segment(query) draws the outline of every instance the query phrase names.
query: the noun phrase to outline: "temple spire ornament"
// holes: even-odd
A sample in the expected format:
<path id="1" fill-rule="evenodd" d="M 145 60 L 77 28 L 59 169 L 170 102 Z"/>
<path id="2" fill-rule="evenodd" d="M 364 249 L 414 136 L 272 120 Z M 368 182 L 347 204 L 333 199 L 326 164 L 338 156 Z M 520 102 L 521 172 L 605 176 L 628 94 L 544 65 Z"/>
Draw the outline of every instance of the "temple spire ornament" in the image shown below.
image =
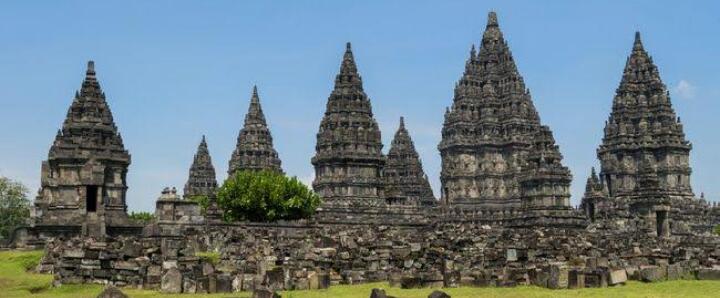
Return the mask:
<path id="1" fill-rule="evenodd" d="M 253 171 L 266 170 L 280 172 L 282 173 L 281 162 L 273 145 L 273 139 L 267 124 L 266 119 L 261 106 L 257 88 L 254 85 L 248 110 L 245 117 L 244 126 L 240 131 L 237 140 L 237 144 L 229 162 L 229 166 L 228 175 L 231 176 L 238 171 L 249 170 Z"/>
<path id="2" fill-rule="evenodd" d="M 423 169 L 422 164 L 413 142 L 405 126 L 404 118 L 400 116 L 400 123 L 392 142 L 387 157 L 387 163 L 384 168 L 385 190 L 386 202 L 391 205 L 414 205 L 431 206 L 437 203 L 429 183 Z"/>
<path id="3" fill-rule="evenodd" d="M 350 43 L 347 43 L 339 71 L 335 79 L 335 86 L 328 99 L 325 112 L 317 134 L 316 153 L 311 162 L 315 170 L 314 189 L 322 198 L 325 205 L 338 205 L 342 206 L 355 205 L 375 206 L 383 204 L 383 181 L 381 174 L 385 161 L 382 151 L 381 135 L 378 125 L 373 116 L 370 100 L 363 89 L 362 80 L 358 72 Z"/>

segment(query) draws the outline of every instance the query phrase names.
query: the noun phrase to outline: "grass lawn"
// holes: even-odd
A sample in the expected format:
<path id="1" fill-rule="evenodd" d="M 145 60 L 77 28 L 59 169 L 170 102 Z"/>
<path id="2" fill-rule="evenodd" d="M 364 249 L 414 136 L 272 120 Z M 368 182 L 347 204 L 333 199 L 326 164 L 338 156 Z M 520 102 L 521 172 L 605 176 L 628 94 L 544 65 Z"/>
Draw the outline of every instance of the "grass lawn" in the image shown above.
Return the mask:
<path id="1" fill-rule="evenodd" d="M 443 289 L 454 298 L 487 297 L 611 297 L 615 298 L 626 297 L 720 297 L 720 281 L 670 281 L 650 284 L 635 282 L 630 282 L 624 286 L 575 290 L 552 290 L 534 287 L 498 288 L 463 288 Z M 57 288 L 51 287 L 52 275 L 27 273 L 27 269 L 35 266 L 42 255 L 42 251 L 0 251 L 0 297 L 8 298 L 23 297 L 94 298 L 102 289 L 102 285 L 65 285 Z M 302 298 L 309 297 L 346 298 L 368 298 L 372 288 L 385 288 L 388 294 L 402 298 L 425 298 L 433 290 L 429 289 L 417 289 L 407 290 L 396 288 L 390 288 L 385 282 L 350 286 L 334 286 L 327 290 L 299 291 L 293 291 L 283 292 L 283 297 Z M 231 293 L 186 295 L 164 295 L 154 291 L 130 289 L 122 290 L 131 297 L 161 297 L 165 298 L 178 297 L 215 297 L 219 298 L 240 297 L 251 297 L 250 293 Z"/>

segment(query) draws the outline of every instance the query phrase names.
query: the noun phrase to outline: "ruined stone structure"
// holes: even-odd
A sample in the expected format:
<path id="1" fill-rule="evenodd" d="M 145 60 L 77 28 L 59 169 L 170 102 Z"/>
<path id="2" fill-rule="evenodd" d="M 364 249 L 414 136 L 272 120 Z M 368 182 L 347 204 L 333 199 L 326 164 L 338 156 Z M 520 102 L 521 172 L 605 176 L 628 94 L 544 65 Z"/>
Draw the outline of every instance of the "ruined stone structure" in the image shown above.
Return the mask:
<path id="1" fill-rule="evenodd" d="M 540 124 L 540 119 L 501 31 L 495 13 L 491 11 L 478 53 L 473 45 L 462 77 L 456 85 L 452 107 L 446 111 L 442 132 L 442 140 L 439 145 L 442 161 L 441 181 L 442 185 L 442 200 L 446 205 L 467 208 L 498 209 L 517 208 L 523 206 L 520 178 L 528 161 L 528 155 L 538 141 L 553 141 L 549 128 Z M 559 191 L 563 198 L 551 199 L 548 203 L 568 206 L 563 189 Z M 568 176 L 551 183 L 567 184 Z M 537 193 L 532 196 L 556 197 L 554 193 L 543 194 Z M 561 162 L 553 152 L 546 157 L 554 156 L 553 164 Z M 547 144 L 550 151 L 556 151 L 555 144 Z M 546 191 L 541 187 L 532 191 Z M 560 190 L 565 186 L 557 185 Z"/>
<path id="2" fill-rule="evenodd" d="M 620 84 L 598 153 L 601 164 L 600 176 L 592 169 L 581 206 L 584 214 L 570 206 L 569 186 L 572 178 L 549 127 L 542 125 L 493 13 L 490 14 L 479 52 L 473 48 L 464 73 L 456 87 L 453 105 L 446 113 L 439 150 L 442 156 L 442 203 L 437 207 L 417 152 L 402 119 L 386 158 L 382 153 L 381 135 L 348 44 L 317 135 L 316 155 L 311 160 L 317 174 L 313 186 L 326 202 L 313 217 L 301 220 L 268 223 L 246 222 L 219 222 L 217 210 L 202 214 L 198 202 L 188 199 L 201 194 L 213 199 L 218 185 L 205 138 L 197 149 L 182 199 L 174 188 L 165 188 L 156 202 L 155 220 L 141 229 L 126 222 L 125 177 L 130 161 L 90 64 L 81 90 L 77 95 L 42 169 L 42 187 L 35 203 L 35 225 L 29 228 L 30 233 L 50 235 L 39 271 L 53 272 L 57 283 L 102 283 L 156 289 L 169 293 L 205 293 L 247 290 L 318 289 L 332 285 L 384 281 L 403 288 L 430 287 L 535 285 L 554 289 L 614 286 L 631 280 L 720 279 L 720 237 L 709 231 L 720 222 L 720 207 L 695 198 L 690 187 L 689 153 L 691 149 L 659 75 L 637 35 Z M 230 163 L 229 175 L 239 170 L 282 170 L 255 90 Z M 197 255 L 199 251 L 219 251 L 219 260 L 214 263 Z"/>
<path id="3" fill-rule="evenodd" d="M 187 200 L 198 196 L 202 196 L 208 198 L 208 207 L 206 211 L 206 216 L 210 219 L 220 219 L 220 212 L 218 209 L 216 198 L 218 187 L 215 170 L 209 153 L 205 136 L 203 136 L 193 160 L 193 162 L 189 171 L 189 176 L 184 188 L 183 197 Z"/>
<path id="4" fill-rule="evenodd" d="M 273 140 L 264 115 L 260 102 L 257 87 L 254 85 L 250 104 L 244 122 L 244 126 L 240 131 L 237 140 L 237 144 L 230 160 L 228 173 L 231 177 L 235 172 L 245 170 L 266 170 L 282 172 L 281 166 L 281 162 L 276 151 L 273 146 Z"/>
<path id="5" fill-rule="evenodd" d="M 370 100 L 363 89 L 362 81 L 357 69 L 350 43 L 347 43 L 346 50 L 341 64 L 340 71 L 336 77 L 334 89 L 328 99 L 326 110 L 317 134 L 316 155 L 311 159 L 315 170 L 314 190 L 322 197 L 325 205 L 357 205 L 376 206 L 384 203 L 382 171 L 385 161 L 382 151 L 381 135 L 378 125 L 373 116 Z"/>
<path id="6" fill-rule="evenodd" d="M 589 177 L 587 191 L 581 205 L 589 218 L 628 218 L 639 217 L 644 223 L 643 230 L 661 236 L 668 236 L 670 232 L 671 218 L 677 219 L 673 229 L 678 230 L 680 222 L 693 222 L 701 225 L 710 210 L 708 203 L 695 198 L 690 185 L 690 175 L 689 156 L 692 146 L 686 139 L 680 119 L 675 113 L 666 87 L 662 81 L 657 67 L 645 49 L 638 32 L 635 36 L 631 54 L 627 60 L 620 84 L 613 101 L 611 114 L 605 126 L 603 140 L 596 153 L 601 165 L 600 177 Z"/>
<path id="7" fill-rule="evenodd" d="M 659 72 L 652 59 L 644 48 L 640 38 L 640 34 L 636 33 L 631 55 L 628 59 L 620 83 L 613 101 L 612 110 L 605 127 L 603 140 L 597 152 L 601 165 L 600 175 L 608 187 L 610 197 L 627 198 L 634 196 L 638 184 L 640 165 L 647 160 L 657 174 L 662 187 L 667 191 L 667 195 L 676 198 L 690 198 L 694 197 L 690 184 L 690 176 L 689 155 L 692 145 L 686 140 L 682 124 L 673 109 L 667 89 L 661 80 Z"/>
<path id="8" fill-rule="evenodd" d="M 116 234 L 134 230 L 133 225 L 129 223 L 126 212 L 126 193 L 127 187 L 126 176 L 131 160 L 130 155 L 124 146 L 105 96 L 96 77 L 94 62 L 90 60 L 80 91 L 76 93 L 61 129 L 57 134 L 48 154 L 48 159 L 42 163 L 41 178 L 41 187 L 34 203 L 33 229 L 38 235 L 77 234 L 95 235 Z"/>
<path id="9" fill-rule="evenodd" d="M 421 161 L 413 142 L 405 126 L 403 117 L 401 117 L 399 127 L 392 141 L 387 157 L 387 163 L 384 168 L 385 188 L 386 203 L 392 204 L 432 206 L 437 203 L 427 178 L 423 169 Z"/>

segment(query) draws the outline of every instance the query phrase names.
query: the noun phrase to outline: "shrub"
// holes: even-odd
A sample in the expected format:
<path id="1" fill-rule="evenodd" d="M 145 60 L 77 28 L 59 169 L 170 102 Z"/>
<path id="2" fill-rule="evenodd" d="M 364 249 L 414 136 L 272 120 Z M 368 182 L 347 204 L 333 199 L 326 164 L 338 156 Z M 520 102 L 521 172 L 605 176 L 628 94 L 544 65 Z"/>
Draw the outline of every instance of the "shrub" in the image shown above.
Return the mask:
<path id="1" fill-rule="evenodd" d="M 227 221 L 243 220 L 256 221 L 294 220 L 311 217 L 320 203 L 320 198 L 295 177 L 290 178 L 280 173 L 269 171 L 241 171 L 227 179 L 218 192 L 218 205 L 224 212 L 223 218 Z"/>
<path id="2" fill-rule="evenodd" d="M 150 223 L 154 218 L 153 214 L 149 212 L 145 212 L 141 211 L 142 212 L 134 212 L 134 211 L 130 213 L 129 218 L 134 221 L 139 223 L 146 224 Z"/>
<path id="3" fill-rule="evenodd" d="M 206 215 L 207 209 L 209 205 L 209 197 L 204 195 L 199 195 L 195 196 L 192 196 L 188 199 L 195 202 L 197 202 L 201 209 L 201 214 Z"/>
<path id="4" fill-rule="evenodd" d="M 213 265 L 217 265 L 218 264 L 220 259 L 220 255 L 218 252 L 210 251 L 208 252 L 196 252 L 196 256 L 200 258 L 200 259 L 209 263 Z"/>
<path id="5" fill-rule="evenodd" d="M 716 235 L 720 235 L 720 224 L 719 224 L 714 227 L 714 231 Z"/>

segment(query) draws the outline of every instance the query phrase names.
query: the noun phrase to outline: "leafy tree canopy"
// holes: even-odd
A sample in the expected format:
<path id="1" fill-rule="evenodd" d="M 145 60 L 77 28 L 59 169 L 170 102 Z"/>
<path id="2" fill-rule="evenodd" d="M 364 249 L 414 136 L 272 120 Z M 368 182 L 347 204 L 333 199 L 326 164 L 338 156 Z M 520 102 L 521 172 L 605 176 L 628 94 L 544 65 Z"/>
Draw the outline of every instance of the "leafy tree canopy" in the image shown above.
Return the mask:
<path id="1" fill-rule="evenodd" d="M 146 224 L 150 223 L 154 218 L 154 214 L 145 211 L 135 212 L 134 211 L 130 213 L 129 218 L 134 221 L 139 223 Z"/>
<path id="2" fill-rule="evenodd" d="M 225 221 L 246 220 L 263 222 L 281 220 L 293 220 L 307 218 L 314 214 L 315 210 L 320 205 L 320 198 L 306 186 L 295 177 L 289 178 L 283 174 L 270 171 L 241 171 L 226 180 L 218 192 L 218 205 L 224 212 Z"/>
<path id="3" fill-rule="evenodd" d="M 30 214 L 30 208 L 31 202 L 27 197 L 28 191 L 26 187 L 20 183 L 4 177 L 0 177 L 0 239 L 7 239 L 16 227 L 24 225 L 29 218 Z"/>

